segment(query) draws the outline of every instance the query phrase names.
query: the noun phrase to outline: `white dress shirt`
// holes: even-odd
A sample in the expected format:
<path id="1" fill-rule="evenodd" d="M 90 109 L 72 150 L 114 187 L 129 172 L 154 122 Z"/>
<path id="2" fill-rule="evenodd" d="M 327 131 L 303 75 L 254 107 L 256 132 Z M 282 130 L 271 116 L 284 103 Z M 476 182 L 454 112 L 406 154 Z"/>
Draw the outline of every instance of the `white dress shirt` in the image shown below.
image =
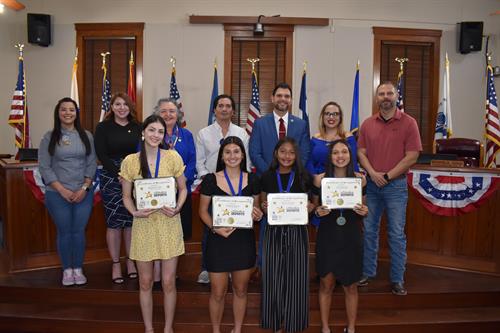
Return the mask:
<path id="1" fill-rule="evenodd" d="M 198 178 L 210 173 L 215 173 L 216 171 L 217 161 L 221 140 L 229 136 L 235 136 L 240 138 L 243 142 L 245 148 L 247 161 L 247 169 L 249 172 L 251 165 L 248 147 L 249 141 L 249 137 L 244 129 L 230 122 L 228 133 L 224 138 L 222 132 L 222 127 L 216 122 L 200 130 L 196 138 L 196 166 Z"/>
<path id="2" fill-rule="evenodd" d="M 274 110 L 273 113 L 273 114 L 276 127 L 277 136 L 279 139 L 279 134 L 280 118 L 282 118 L 284 121 L 285 128 L 286 130 L 286 134 L 284 135 L 288 135 L 288 120 L 289 112 L 288 112 L 282 117 L 279 116 Z"/>

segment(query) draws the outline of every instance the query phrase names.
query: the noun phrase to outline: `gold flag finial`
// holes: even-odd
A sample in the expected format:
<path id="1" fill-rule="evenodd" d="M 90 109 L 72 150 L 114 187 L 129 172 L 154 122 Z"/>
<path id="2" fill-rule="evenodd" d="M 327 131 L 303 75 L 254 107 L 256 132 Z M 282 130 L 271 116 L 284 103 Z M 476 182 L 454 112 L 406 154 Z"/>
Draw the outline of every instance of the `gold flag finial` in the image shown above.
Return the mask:
<path id="1" fill-rule="evenodd" d="M 169 62 L 170 60 L 170 64 L 171 63 L 173 68 L 175 69 L 176 65 L 176 58 L 173 56 L 171 56 Z"/>
<path id="2" fill-rule="evenodd" d="M 309 63 L 305 60 L 304 62 L 303 60 L 303 72 L 306 72 L 307 67 L 307 63 Z"/>
<path id="3" fill-rule="evenodd" d="M 131 49 L 130 56 L 129 64 L 132 64 L 133 66 L 134 62 L 134 57 L 133 52 Z"/>
<path id="4" fill-rule="evenodd" d="M 247 58 L 247 61 L 251 63 L 252 67 L 252 72 L 256 71 L 255 70 L 255 64 L 261 60 L 258 58 Z"/>
<path id="5" fill-rule="evenodd" d="M 214 60 L 214 68 L 217 69 L 217 57 L 215 57 Z"/>
<path id="6" fill-rule="evenodd" d="M 75 61 L 77 61 L 78 57 L 78 46 L 75 50 L 74 62 Z"/>
<path id="7" fill-rule="evenodd" d="M 107 55 L 108 55 L 112 54 L 108 51 L 106 52 L 100 53 L 100 54 L 102 57 L 102 68 L 105 68 L 106 64 L 106 59 Z"/>
<path id="8" fill-rule="evenodd" d="M 19 57 L 22 58 L 23 56 L 23 54 L 24 44 L 18 43 L 13 46 L 19 49 Z"/>
<path id="9" fill-rule="evenodd" d="M 406 58 L 402 58 L 396 57 L 395 60 L 397 62 L 399 62 L 400 66 L 400 71 L 403 71 L 404 65 L 404 63 L 409 61 L 409 59 L 405 57 Z"/>
<path id="10" fill-rule="evenodd" d="M 356 70 L 359 70 L 360 62 L 359 58 L 357 61 L 356 68 Z"/>

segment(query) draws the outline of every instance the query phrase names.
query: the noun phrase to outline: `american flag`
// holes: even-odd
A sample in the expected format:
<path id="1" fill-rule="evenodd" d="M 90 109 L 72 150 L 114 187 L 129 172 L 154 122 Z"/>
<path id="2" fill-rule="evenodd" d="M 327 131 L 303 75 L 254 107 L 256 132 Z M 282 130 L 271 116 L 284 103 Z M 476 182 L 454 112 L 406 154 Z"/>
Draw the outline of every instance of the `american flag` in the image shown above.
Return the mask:
<path id="1" fill-rule="evenodd" d="M 404 103 L 403 99 L 404 91 L 404 73 L 402 68 L 398 74 L 397 91 L 398 94 L 397 107 L 400 111 L 404 112 Z"/>
<path id="2" fill-rule="evenodd" d="M 110 109 L 111 93 L 111 86 L 108 78 L 106 65 L 104 63 L 102 67 L 103 71 L 103 78 L 102 93 L 101 104 L 100 123 L 104 119 L 106 112 Z"/>
<path id="3" fill-rule="evenodd" d="M 488 65 L 487 70 L 487 89 L 486 108 L 485 131 L 486 142 L 485 157 L 485 167 L 492 168 L 497 167 L 495 162 L 497 153 L 500 151 L 500 121 L 498 109 L 498 103 L 494 84 L 493 69 L 491 65 Z"/>
<path id="4" fill-rule="evenodd" d="M 176 70 L 174 66 L 172 69 L 171 75 L 170 88 L 170 98 L 176 100 L 177 103 L 179 107 L 179 109 L 181 116 L 181 125 L 182 127 L 186 127 L 186 121 L 182 118 L 184 118 L 184 113 L 182 109 L 182 105 L 181 98 L 176 82 Z"/>
<path id="5" fill-rule="evenodd" d="M 260 100 L 259 91 L 256 72 L 253 69 L 252 74 L 252 95 L 250 103 L 247 117 L 246 130 L 249 135 L 251 135 L 253 129 L 253 125 L 256 120 L 261 117 L 260 110 Z"/>
<path id="6" fill-rule="evenodd" d="M 27 103 L 26 96 L 26 86 L 24 68 L 22 51 L 21 47 L 19 58 L 19 66 L 18 77 L 12 100 L 11 109 L 9 115 L 8 124 L 15 128 L 15 145 L 19 148 L 30 148 L 29 124 Z"/>

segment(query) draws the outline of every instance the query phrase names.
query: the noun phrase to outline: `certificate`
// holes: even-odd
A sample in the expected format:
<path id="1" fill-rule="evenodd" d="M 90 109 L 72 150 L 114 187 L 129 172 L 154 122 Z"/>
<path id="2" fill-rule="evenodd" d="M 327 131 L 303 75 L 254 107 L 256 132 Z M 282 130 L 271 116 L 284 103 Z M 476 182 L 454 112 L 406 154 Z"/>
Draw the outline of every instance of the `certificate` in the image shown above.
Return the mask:
<path id="1" fill-rule="evenodd" d="M 246 228 L 252 228 L 253 224 L 252 214 L 254 198 L 250 196 L 212 196 L 212 205 L 213 227 L 223 227 Z"/>
<path id="2" fill-rule="evenodd" d="M 361 178 L 323 178 L 321 182 L 321 194 L 322 204 L 326 206 L 330 209 L 346 208 L 351 209 L 357 204 L 362 204 L 362 182 Z"/>
<path id="3" fill-rule="evenodd" d="M 307 194 L 303 193 L 271 193 L 267 195 L 268 209 L 268 221 L 269 225 L 304 225 L 308 223 L 308 209 L 307 211 L 308 199 Z"/>
<path id="4" fill-rule="evenodd" d="M 160 178 L 138 179 L 134 181 L 134 191 L 137 209 L 158 209 L 164 206 L 174 208 L 176 207 L 176 181 L 174 177 L 164 177 Z"/>

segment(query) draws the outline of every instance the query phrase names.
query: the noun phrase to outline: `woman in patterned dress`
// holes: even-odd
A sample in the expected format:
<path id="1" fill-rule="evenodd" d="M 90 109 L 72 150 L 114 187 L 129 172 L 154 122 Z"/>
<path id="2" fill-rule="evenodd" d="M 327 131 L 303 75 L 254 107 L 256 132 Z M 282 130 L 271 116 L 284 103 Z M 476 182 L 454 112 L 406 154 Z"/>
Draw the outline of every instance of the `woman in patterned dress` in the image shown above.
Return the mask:
<path id="1" fill-rule="evenodd" d="M 95 133 L 95 148 L 97 156 L 103 167 L 100 176 L 100 188 L 103 201 L 107 229 L 106 238 L 109 253 L 112 259 L 112 281 L 117 284 L 122 284 L 124 280 L 122 274 L 120 260 L 121 239 L 123 234 L 127 259 L 127 276 L 132 279 L 138 278 L 134 262 L 129 259 L 132 221 L 132 217 L 123 205 L 121 178 L 118 174 L 122 160 L 128 155 L 136 152 L 141 136 L 141 126 L 137 120 L 133 103 L 125 93 L 119 92 L 112 96 L 110 103 L 110 111 L 106 115 L 105 120 L 97 125 Z"/>
<path id="2" fill-rule="evenodd" d="M 164 120 L 160 116 L 152 115 L 145 119 L 142 128 L 143 139 L 140 152 L 127 156 L 122 163 L 120 175 L 123 179 L 123 201 L 127 209 L 133 217 L 132 234 L 130 254 L 131 259 L 136 260 L 139 273 L 140 295 L 140 302 L 143 319 L 145 326 L 145 332 L 149 333 L 153 332 L 152 314 L 153 310 L 153 299 L 152 295 L 153 279 L 153 260 L 161 260 L 162 265 L 162 284 L 164 296 L 164 302 L 165 322 L 164 333 L 173 333 L 172 328 L 176 302 L 176 291 L 175 280 L 178 257 L 184 253 L 184 246 L 180 215 L 180 211 L 186 199 L 187 192 L 183 160 L 175 150 L 164 150 L 160 148 L 165 139 L 166 127 Z M 132 195 L 133 181 L 137 179 L 149 178 L 174 177 L 176 181 L 178 191 L 176 208 L 164 207 L 157 209 L 137 209 Z"/>

